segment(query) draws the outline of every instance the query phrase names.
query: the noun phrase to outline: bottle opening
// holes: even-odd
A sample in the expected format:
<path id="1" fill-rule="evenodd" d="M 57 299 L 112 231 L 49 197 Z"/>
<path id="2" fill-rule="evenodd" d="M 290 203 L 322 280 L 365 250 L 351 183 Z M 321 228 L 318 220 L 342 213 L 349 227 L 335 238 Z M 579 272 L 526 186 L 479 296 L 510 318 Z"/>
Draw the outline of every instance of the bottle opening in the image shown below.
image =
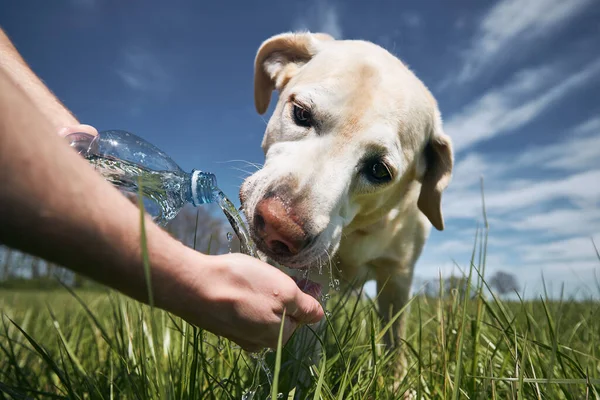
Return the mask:
<path id="1" fill-rule="evenodd" d="M 86 133 L 80 132 L 76 132 L 68 135 L 64 138 L 69 142 L 69 145 L 77 151 L 77 153 L 85 157 L 87 154 L 91 144 L 95 140 L 96 136 Z"/>
<path id="2" fill-rule="evenodd" d="M 215 192 L 218 188 L 217 187 L 216 177 L 214 174 L 197 170 L 193 170 L 191 180 L 192 196 L 193 204 L 196 206 L 203 204 L 215 202 Z"/>

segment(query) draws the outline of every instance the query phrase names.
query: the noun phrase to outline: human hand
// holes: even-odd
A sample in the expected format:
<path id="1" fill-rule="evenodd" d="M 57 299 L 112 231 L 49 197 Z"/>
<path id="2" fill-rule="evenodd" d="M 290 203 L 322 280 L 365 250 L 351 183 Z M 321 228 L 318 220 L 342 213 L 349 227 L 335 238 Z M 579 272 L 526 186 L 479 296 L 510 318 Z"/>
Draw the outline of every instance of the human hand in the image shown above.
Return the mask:
<path id="1" fill-rule="evenodd" d="M 257 259 L 241 254 L 231 254 L 216 256 L 208 256 L 191 250 L 186 255 L 185 267 L 172 269 L 173 265 L 164 266 L 176 276 L 178 296 L 174 296 L 172 291 L 164 294 L 162 302 L 165 308 L 193 323 L 216 334 L 229 338 L 246 350 L 253 351 L 267 347 L 276 348 L 284 309 L 286 314 L 283 333 L 283 343 L 287 342 L 299 324 L 318 322 L 324 315 L 322 307 L 316 299 L 302 292 L 292 278 L 277 269 Z M 59 136 L 64 137 L 73 133 L 86 133 L 97 136 L 97 130 L 89 125 L 79 124 L 63 127 L 58 132 Z M 182 271 L 187 274 L 184 279 L 181 275 Z M 182 285 L 185 289 L 179 290 Z"/>
<path id="2" fill-rule="evenodd" d="M 229 338 L 248 351 L 257 351 L 265 347 L 276 348 L 283 314 L 285 308 L 285 319 L 282 338 L 284 345 L 299 325 L 315 323 L 323 318 L 324 312 L 319 302 L 314 298 L 302 292 L 290 277 L 278 269 L 257 259 L 239 253 L 214 256 L 209 256 L 191 250 L 186 259 L 185 278 L 179 283 L 186 286 L 184 296 L 171 299 L 169 309 L 175 308 L 174 312 L 182 316 L 191 323 L 196 324 L 216 334 Z"/>

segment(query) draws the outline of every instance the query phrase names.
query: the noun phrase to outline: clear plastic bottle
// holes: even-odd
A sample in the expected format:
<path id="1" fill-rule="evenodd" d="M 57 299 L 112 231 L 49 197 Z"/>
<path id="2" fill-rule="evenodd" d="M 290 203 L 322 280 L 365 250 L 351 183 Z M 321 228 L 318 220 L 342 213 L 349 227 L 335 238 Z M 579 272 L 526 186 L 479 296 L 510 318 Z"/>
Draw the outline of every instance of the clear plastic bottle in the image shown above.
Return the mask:
<path id="1" fill-rule="evenodd" d="M 190 173 L 184 171 L 166 154 L 155 146 L 132 133 L 121 130 L 102 131 L 96 136 L 83 133 L 74 133 L 66 137 L 72 147 L 76 149 L 106 179 L 123 192 L 137 195 L 141 186 L 145 210 L 149 213 L 158 225 L 164 226 L 176 216 L 186 203 L 191 203 L 195 206 L 218 201 L 219 192 L 215 175 L 211 173 L 195 170 Z"/>

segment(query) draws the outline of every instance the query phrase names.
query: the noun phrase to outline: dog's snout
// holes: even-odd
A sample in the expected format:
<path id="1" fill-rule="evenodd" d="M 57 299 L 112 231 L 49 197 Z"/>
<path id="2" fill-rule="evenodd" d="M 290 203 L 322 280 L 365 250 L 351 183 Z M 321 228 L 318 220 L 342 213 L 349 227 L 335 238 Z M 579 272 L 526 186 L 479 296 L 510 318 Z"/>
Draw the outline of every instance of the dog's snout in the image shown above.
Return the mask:
<path id="1" fill-rule="evenodd" d="M 260 201 L 257 205 L 254 220 L 254 227 L 268 249 L 276 255 L 281 256 L 292 256 L 297 254 L 309 243 L 309 236 L 302 226 L 288 210 L 283 202 L 277 197 L 269 197 Z"/>

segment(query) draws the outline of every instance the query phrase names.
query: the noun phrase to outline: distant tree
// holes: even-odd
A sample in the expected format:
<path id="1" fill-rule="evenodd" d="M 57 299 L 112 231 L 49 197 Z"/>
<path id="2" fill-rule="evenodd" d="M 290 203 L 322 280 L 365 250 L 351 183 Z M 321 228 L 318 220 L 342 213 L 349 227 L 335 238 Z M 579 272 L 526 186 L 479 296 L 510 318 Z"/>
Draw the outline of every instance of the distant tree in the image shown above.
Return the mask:
<path id="1" fill-rule="evenodd" d="M 521 290 L 515 275 L 504 271 L 498 271 L 490 278 L 488 282 L 490 286 L 496 290 L 500 295 L 504 295 L 516 291 Z"/>
<path id="2" fill-rule="evenodd" d="M 415 287 L 420 288 L 423 295 L 434 298 L 439 297 L 440 283 L 439 279 L 428 279 L 413 283 Z"/>
<path id="3" fill-rule="evenodd" d="M 11 266 L 12 254 L 13 250 L 11 248 L 2 246 L 2 248 L 0 249 L 3 253 L 3 260 L 2 269 L 0 277 L 0 280 L 8 280 L 11 274 L 11 270 L 12 264 Z"/>
<path id="4" fill-rule="evenodd" d="M 30 264 L 31 270 L 31 277 L 34 279 L 39 279 L 41 275 L 41 268 L 43 260 L 41 258 L 29 256 L 27 257 L 31 260 Z"/>
<path id="5" fill-rule="evenodd" d="M 210 254 L 222 254 L 228 252 L 239 252 L 239 241 L 232 228 L 224 216 L 211 212 L 212 211 L 221 212 L 210 205 L 204 205 L 199 207 L 185 206 L 179 213 L 165 228 L 172 236 L 180 241 L 187 246 L 194 248 L 199 251 L 205 253 L 210 250 Z M 228 241 L 227 236 L 228 231 L 233 235 L 231 242 Z"/>

